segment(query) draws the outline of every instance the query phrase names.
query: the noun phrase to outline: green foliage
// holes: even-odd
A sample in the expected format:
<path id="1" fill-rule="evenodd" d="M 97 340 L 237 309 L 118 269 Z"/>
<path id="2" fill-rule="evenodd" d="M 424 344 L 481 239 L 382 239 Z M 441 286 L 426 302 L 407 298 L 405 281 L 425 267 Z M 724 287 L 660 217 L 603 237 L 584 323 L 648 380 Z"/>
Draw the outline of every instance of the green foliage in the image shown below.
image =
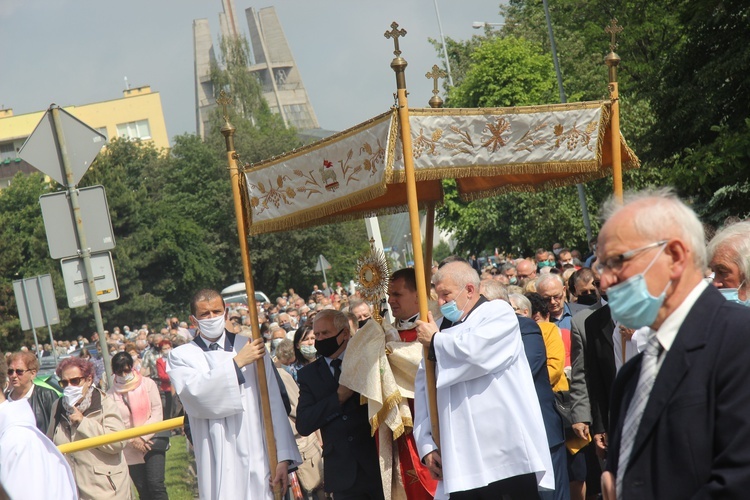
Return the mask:
<path id="1" fill-rule="evenodd" d="M 11 185 L 0 193 L 0 269 L 2 273 L 0 277 L 0 348 L 5 349 L 20 342 L 31 343 L 33 339 L 32 332 L 22 332 L 20 325 L 12 282 L 24 278 L 30 278 L 42 274 L 52 274 L 54 288 L 59 291 L 63 286 L 58 263 L 48 258 L 48 248 L 38 198 L 42 195 L 50 192 L 50 187 L 41 174 L 36 173 L 27 176 L 20 173 L 13 178 Z"/>
<path id="2" fill-rule="evenodd" d="M 472 64 L 459 85 L 449 90 L 448 102 L 451 107 L 523 106 L 551 102 L 555 93 L 555 82 L 551 59 L 540 54 L 533 45 L 523 39 L 509 37 L 487 39 L 478 46 L 471 55 Z"/>

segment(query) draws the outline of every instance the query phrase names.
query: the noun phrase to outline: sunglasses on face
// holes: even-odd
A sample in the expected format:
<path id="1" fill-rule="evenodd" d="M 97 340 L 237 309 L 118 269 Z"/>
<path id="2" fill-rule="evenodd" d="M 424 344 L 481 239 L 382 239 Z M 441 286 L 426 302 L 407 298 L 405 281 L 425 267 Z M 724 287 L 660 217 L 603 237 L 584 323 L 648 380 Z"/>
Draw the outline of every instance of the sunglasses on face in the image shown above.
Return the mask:
<path id="1" fill-rule="evenodd" d="M 66 379 L 60 379 L 59 383 L 62 388 L 69 386 L 67 385 L 78 386 L 82 383 L 81 382 L 85 380 L 85 377 L 72 377 L 74 378 Z"/>
<path id="2" fill-rule="evenodd" d="M 20 369 L 8 369 L 7 372 L 8 376 L 12 376 L 15 373 L 16 376 L 20 377 L 24 373 L 32 370 L 28 369 L 24 370 Z"/>

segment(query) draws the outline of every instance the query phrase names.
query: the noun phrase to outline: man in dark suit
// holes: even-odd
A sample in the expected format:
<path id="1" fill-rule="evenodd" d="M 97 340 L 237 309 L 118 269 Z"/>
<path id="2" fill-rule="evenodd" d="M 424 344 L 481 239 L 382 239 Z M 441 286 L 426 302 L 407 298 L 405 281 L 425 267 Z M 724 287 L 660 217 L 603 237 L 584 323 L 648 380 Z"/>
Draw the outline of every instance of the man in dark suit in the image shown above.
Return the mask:
<path id="1" fill-rule="evenodd" d="M 555 480 L 555 491 L 539 491 L 540 499 L 570 500 L 565 442 L 562 418 L 555 408 L 555 397 L 550 383 L 547 365 L 547 352 L 540 328 L 535 321 L 526 317 L 517 314 L 525 353 L 533 376 L 535 389 L 538 397 L 550 450 Z"/>
<path id="2" fill-rule="evenodd" d="M 298 372 L 300 391 L 296 423 L 298 432 L 305 437 L 320 428 L 323 440 L 324 476 L 325 491 L 334 493 L 337 500 L 380 500 L 384 499 L 375 439 L 371 435 L 366 405 L 359 405 L 360 395 L 338 383 L 342 362 L 351 333 L 347 316 L 336 310 L 322 310 L 316 316 L 313 324 L 319 358 Z"/>
<path id="3" fill-rule="evenodd" d="M 587 344 L 584 350 L 584 364 L 586 368 L 585 375 L 591 413 L 591 427 L 590 432 L 599 455 L 603 456 L 606 446 L 606 436 L 609 426 L 609 405 L 612 385 L 614 381 L 616 372 L 613 341 L 614 323 L 611 317 L 610 309 L 608 305 L 594 311 L 584 319 L 584 328 Z"/>
<path id="4" fill-rule="evenodd" d="M 602 487 L 605 498 L 634 499 L 745 498 L 750 490 L 750 398 L 750 344 L 744 334 L 750 321 L 750 309 L 726 300 L 703 279 L 706 262 L 703 227 L 693 211 L 670 192 L 662 190 L 629 195 L 624 205 L 611 202 L 603 211 L 607 220 L 600 233 L 597 255 L 602 291 L 607 293 L 613 319 L 630 328 L 650 327 L 646 349 L 620 369 L 613 388 L 610 412 L 610 435 L 607 470 L 602 477 Z"/>

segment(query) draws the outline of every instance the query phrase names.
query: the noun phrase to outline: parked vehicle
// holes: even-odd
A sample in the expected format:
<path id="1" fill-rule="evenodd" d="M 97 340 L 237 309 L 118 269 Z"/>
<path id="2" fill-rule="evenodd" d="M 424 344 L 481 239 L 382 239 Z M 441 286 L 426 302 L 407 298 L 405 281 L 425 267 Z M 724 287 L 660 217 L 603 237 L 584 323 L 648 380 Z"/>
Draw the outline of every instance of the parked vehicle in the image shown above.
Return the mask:
<path id="1" fill-rule="evenodd" d="M 220 292 L 226 304 L 236 304 L 241 303 L 247 305 L 248 300 L 245 283 L 244 282 L 240 282 L 225 288 Z M 265 293 L 256 290 L 254 295 L 256 302 L 262 304 L 262 303 L 271 302 Z"/>

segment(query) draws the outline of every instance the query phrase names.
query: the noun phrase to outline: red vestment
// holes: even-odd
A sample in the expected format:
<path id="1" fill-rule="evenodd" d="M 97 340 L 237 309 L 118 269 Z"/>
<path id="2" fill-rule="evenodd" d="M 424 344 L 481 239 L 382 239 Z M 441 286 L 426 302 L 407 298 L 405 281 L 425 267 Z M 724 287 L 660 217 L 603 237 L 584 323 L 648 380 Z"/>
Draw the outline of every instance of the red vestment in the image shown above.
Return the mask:
<path id="1" fill-rule="evenodd" d="M 437 486 L 437 481 L 432 478 L 426 466 L 422 465 L 411 428 L 395 441 L 398 448 L 401 475 L 408 500 L 429 500 L 433 499 Z M 417 333 L 415 328 L 407 330 L 400 330 L 399 334 L 402 341 L 407 342 L 414 342 L 417 338 Z M 409 397 L 408 402 L 412 415 L 414 415 L 414 400 Z"/>

